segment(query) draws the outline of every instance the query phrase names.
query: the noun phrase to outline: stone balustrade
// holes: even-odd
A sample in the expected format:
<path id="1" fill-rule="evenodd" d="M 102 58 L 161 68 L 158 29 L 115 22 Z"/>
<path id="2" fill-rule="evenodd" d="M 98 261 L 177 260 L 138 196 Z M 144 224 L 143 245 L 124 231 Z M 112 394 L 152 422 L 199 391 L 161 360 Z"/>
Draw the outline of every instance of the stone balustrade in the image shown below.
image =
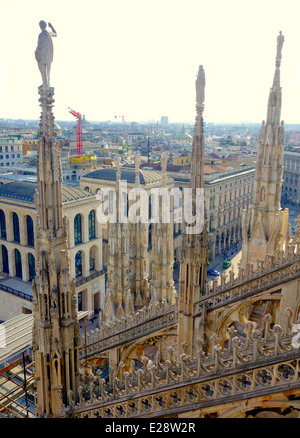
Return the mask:
<path id="1" fill-rule="evenodd" d="M 132 360 L 130 369 L 126 369 L 123 363 L 119 364 L 118 370 L 110 369 L 108 382 L 102 378 L 99 370 L 96 375 L 82 376 L 79 391 L 79 399 L 76 404 L 73 399 L 73 394 L 70 390 L 68 407 L 62 406 L 61 415 L 68 415 L 78 417 L 96 417 L 103 418 L 116 417 L 161 416 L 163 410 L 165 415 L 179 408 L 188 410 L 189 406 L 215 404 L 246 397 L 252 397 L 299 386 L 300 351 L 298 342 L 299 332 L 293 332 L 288 323 L 284 329 L 278 325 L 271 326 L 271 315 L 265 315 L 266 323 L 264 333 L 256 329 L 255 323 L 251 322 L 246 323 L 244 330 L 246 336 L 245 341 L 241 342 L 233 328 L 229 328 L 229 344 L 223 351 L 214 334 L 214 348 L 211 354 L 206 354 L 202 347 L 202 340 L 198 340 L 199 347 L 196 356 L 192 358 L 183 353 L 177 362 L 172 346 L 168 349 L 169 358 L 163 363 L 158 352 L 153 363 L 144 356 L 142 369 L 136 370 Z M 286 315 L 290 322 L 291 310 L 287 308 Z M 183 345 L 184 352 L 188 345 Z"/>

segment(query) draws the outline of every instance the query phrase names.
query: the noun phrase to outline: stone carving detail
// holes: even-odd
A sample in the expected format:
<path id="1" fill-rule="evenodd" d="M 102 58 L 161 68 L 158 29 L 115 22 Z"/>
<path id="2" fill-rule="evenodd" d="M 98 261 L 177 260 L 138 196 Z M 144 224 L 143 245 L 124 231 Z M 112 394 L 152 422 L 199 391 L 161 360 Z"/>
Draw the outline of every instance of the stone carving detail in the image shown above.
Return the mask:
<path id="1" fill-rule="evenodd" d="M 115 320 L 109 324 L 107 323 L 102 326 L 101 332 L 98 330 L 87 333 L 87 356 L 90 356 L 100 351 L 104 351 L 112 347 L 135 337 L 139 337 L 147 333 L 155 331 L 175 323 L 178 321 L 177 303 L 175 304 L 170 304 L 164 301 L 161 303 L 156 303 L 143 308 L 138 312 L 130 314 L 126 317 L 123 317 Z M 82 347 L 80 351 L 80 357 L 85 356 L 85 347 Z M 83 339 L 81 343 L 85 343 Z"/>
<path id="2" fill-rule="evenodd" d="M 252 391 L 265 393 L 266 389 L 270 388 L 287 386 L 298 380 L 298 373 L 300 362 L 300 350 L 292 346 L 292 332 L 285 333 L 281 326 L 277 325 L 270 329 L 271 315 L 265 315 L 266 322 L 264 336 L 256 328 L 255 323 L 248 322 L 245 327 L 246 341 L 242 344 L 235 334 L 234 329 L 230 329 L 230 342 L 227 349 L 222 350 L 216 337 L 214 341 L 214 348 L 212 354 L 206 354 L 201 347 L 202 341 L 198 339 L 199 348 L 195 358 L 185 354 L 188 345 L 182 345 L 182 353 L 177 362 L 174 357 L 172 348 L 168 349 L 170 358 L 162 363 L 159 352 L 153 362 L 145 357 L 143 361 L 143 368 L 135 371 L 133 361 L 131 372 L 125 371 L 124 364 L 120 363 L 118 370 L 110 369 L 109 378 L 107 382 L 98 375 L 90 378 L 85 385 L 85 392 L 89 401 L 84 402 L 82 396 L 76 406 L 71 407 L 71 415 L 82 417 L 86 415 L 92 417 L 99 415 L 104 418 L 121 416 L 128 417 L 148 415 L 163 410 L 196 403 L 200 404 L 211 400 L 213 405 L 219 399 L 230 400 L 231 395 L 235 397 Z M 290 310 L 287 310 L 287 318 L 290 318 Z"/>
<path id="3" fill-rule="evenodd" d="M 206 302 L 208 310 L 210 310 L 236 299 L 244 297 L 249 294 L 253 294 L 259 292 L 262 288 L 271 287 L 282 280 L 292 278 L 300 274 L 300 259 L 298 250 L 295 241 L 291 241 L 287 246 L 285 251 L 277 250 L 273 256 L 267 255 L 265 260 L 259 260 L 255 271 L 253 265 L 247 264 L 246 269 L 239 265 L 239 271 L 237 277 L 232 269 L 229 273 L 229 280 L 226 272 L 220 276 L 220 285 L 217 280 L 213 281 L 206 285 L 205 295 L 203 295 L 196 305 L 195 314 L 202 315 L 203 302 Z"/>

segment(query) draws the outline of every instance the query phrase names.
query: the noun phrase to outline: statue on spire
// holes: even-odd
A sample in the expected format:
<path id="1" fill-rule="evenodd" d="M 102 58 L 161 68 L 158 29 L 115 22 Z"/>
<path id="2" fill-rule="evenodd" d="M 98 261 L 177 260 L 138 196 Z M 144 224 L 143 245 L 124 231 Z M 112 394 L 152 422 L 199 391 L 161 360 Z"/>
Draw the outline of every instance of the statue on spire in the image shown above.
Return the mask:
<path id="1" fill-rule="evenodd" d="M 50 76 L 51 64 L 53 60 L 53 46 L 52 37 L 56 37 L 57 34 L 51 23 L 47 23 L 53 32 L 49 32 L 46 30 L 47 24 L 45 21 L 41 20 L 39 24 L 42 33 L 39 34 L 37 47 L 35 51 L 35 58 L 38 64 L 39 69 L 41 73 L 43 82 L 42 86 L 46 88 L 50 88 Z"/>
<path id="2" fill-rule="evenodd" d="M 204 90 L 205 88 L 205 73 L 203 67 L 203 65 L 200 65 L 199 68 L 196 83 L 196 98 L 197 102 L 199 105 L 203 105 L 204 104 L 205 96 Z"/>
<path id="3" fill-rule="evenodd" d="M 281 31 L 280 31 L 278 36 L 277 39 L 277 53 L 276 58 L 281 58 L 281 53 L 283 45 L 284 40 L 284 36 L 283 36 Z"/>

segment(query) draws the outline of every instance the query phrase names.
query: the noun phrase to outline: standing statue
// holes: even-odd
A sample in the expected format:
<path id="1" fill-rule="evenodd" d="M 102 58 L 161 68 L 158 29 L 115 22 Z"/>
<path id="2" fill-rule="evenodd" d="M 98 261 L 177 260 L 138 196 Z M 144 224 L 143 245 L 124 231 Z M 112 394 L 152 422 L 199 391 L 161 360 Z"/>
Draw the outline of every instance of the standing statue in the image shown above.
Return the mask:
<path id="1" fill-rule="evenodd" d="M 205 87 L 205 73 L 202 65 L 200 65 L 196 82 L 196 97 L 197 103 L 201 105 L 204 103 L 205 97 L 204 89 Z"/>
<path id="2" fill-rule="evenodd" d="M 281 31 L 280 31 L 278 36 L 277 39 L 277 58 L 281 58 L 281 53 L 283 45 L 284 40 L 284 36 L 283 36 Z"/>
<path id="3" fill-rule="evenodd" d="M 57 34 L 51 23 L 48 23 L 49 27 L 51 28 L 52 32 L 48 32 L 46 29 L 47 25 L 45 21 L 42 20 L 38 23 L 41 29 L 41 33 L 39 34 L 37 47 L 35 51 L 35 59 L 37 60 L 38 64 L 42 77 L 43 83 L 42 85 L 46 88 L 50 88 L 50 74 L 51 64 L 53 60 L 53 46 L 52 37 L 56 37 Z"/>

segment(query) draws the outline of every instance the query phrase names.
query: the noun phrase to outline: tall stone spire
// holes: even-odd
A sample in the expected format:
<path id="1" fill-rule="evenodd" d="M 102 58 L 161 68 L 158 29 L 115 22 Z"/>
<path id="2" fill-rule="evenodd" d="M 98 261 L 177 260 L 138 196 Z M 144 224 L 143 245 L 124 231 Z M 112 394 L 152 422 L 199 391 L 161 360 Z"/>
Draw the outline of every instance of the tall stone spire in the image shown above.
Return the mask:
<path id="1" fill-rule="evenodd" d="M 165 301 L 174 304 L 177 298 L 177 293 L 174 286 L 173 275 L 174 252 L 173 245 L 173 217 L 170 213 L 170 221 L 166 222 L 162 222 L 162 210 L 165 205 L 163 202 L 163 194 L 160 198 L 160 203 L 159 207 L 160 213 L 158 222 L 152 224 L 152 272 L 150 284 L 151 303 L 153 303 Z M 166 171 L 168 155 L 166 152 L 161 155 L 162 179 L 162 190 L 167 189 L 167 176 Z"/>
<path id="2" fill-rule="evenodd" d="M 281 105 L 282 99 L 280 81 L 280 69 L 284 37 L 280 31 L 277 40 L 277 48 L 275 64 L 275 72 L 272 86 L 269 94 L 266 123 L 263 120 L 258 141 L 253 200 L 252 208 L 249 216 L 244 212 L 242 223 L 243 225 L 243 253 L 242 262 L 245 266 L 248 261 L 256 267 L 257 259 L 264 259 L 267 254 L 272 255 L 277 247 L 282 249 L 286 231 L 288 210 L 281 212 L 281 197 L 283 170 L 284 144 L 284 122 L 280 120 L 281 114 Z"/>
<path id="3" fill-rule="evenodd" d="M 180 272 L 180 299 L 179 310 L 180 314 L 179 327 L 179 353 L 183 342 L 188 344 L 189 354 L 192 355 L 195 347 L 195 340 L 202 335 L 204 321 L 201 321 L 200 326 L 196 322 L 196 313 L 195 304 L 205 289 L 206 284 L 207 264 L 208 255 L 207 250 L 207 227 L 204 202 L 204 180 L 203 176 L 204 144 L 203 118 L 204 102 L 205 78 L 204 68 L 200 65 L 196 82 L 196 117 L 192 148 L 192 158 L 190 188 L 192 192 L 192 197 L 193 213 L 195 213 L 195 206 L 197 194 L 197 190 L 202 189 L 203 217 L 201 218 L 203 222 L 203 228 L 200 232 L 194 233 L 189 233 L 189 225 L 185 220 L 183 233 L 181 257 Z"/>
<path id="4" fill-rule="evenodd" d="M 131 290 L 134 295 L 135 301 L 135 309 L 137 310 L 145 305 L 149 287 L 147 269 L 148 247 L 148 238 L 147 234 L 148 226 L 147 221 L 139 220 L 135 223 L 130 223 L 130 278 Z M 135 189 L 140 190 L 140 163 L 141 159 L 139 151 L 135 156 Z"/>
<path id="5" fill-rule="evenodd" d="M 113 320 L 116 318 L 121 318 L 126 313 L 134 311 L 134 306 L 133 299 L 130 287 L 129 274 L 130 257 L 129 254 L 129 227 L 128 218 L 121 209 L 127 206 L 127 193 L 120 190 L 121 174 L 121 167 L 120 158 L 118 157 L 117 162 L 116 195 L 115 199 L 116 217 L 115 221 L 108 220 L 108 262 L 107 271 L 108 275 L 106 303 L 104 309 L 105 321 Z M 122 199 L 126 196 L 126 200 Z"/>
<path id="6" fill-rule="evenodd" d="M 77 302 L 74 285 L 70 278 L 70 263 L 67 242 L 67 228 L 62 215 L 62 174 L 56 134 L 54 129 L 53 102 L 54 88 L 49 86 L 49 73 L 46 82 L 42 73 L 43 83 L 38 90 L 40 97 L 41 115 L 40 119 L 37 176 L 38 187 L 35 197 L 37 212 L 37 229 L 36 233 L 37 249 L 36 277 L 32 287 L 34 299 L 34 306 L 33 348 L 35 359 L 37 395 L 37 414 L 46 417 L 54 417 L 63 406 L 76 401 L 79 375 L 79 359 L 78 350 L 79 332 L 77 318 Z M 49 47 L 48 40 L 45 48 L 40 44 L 41 53 Z"/>

